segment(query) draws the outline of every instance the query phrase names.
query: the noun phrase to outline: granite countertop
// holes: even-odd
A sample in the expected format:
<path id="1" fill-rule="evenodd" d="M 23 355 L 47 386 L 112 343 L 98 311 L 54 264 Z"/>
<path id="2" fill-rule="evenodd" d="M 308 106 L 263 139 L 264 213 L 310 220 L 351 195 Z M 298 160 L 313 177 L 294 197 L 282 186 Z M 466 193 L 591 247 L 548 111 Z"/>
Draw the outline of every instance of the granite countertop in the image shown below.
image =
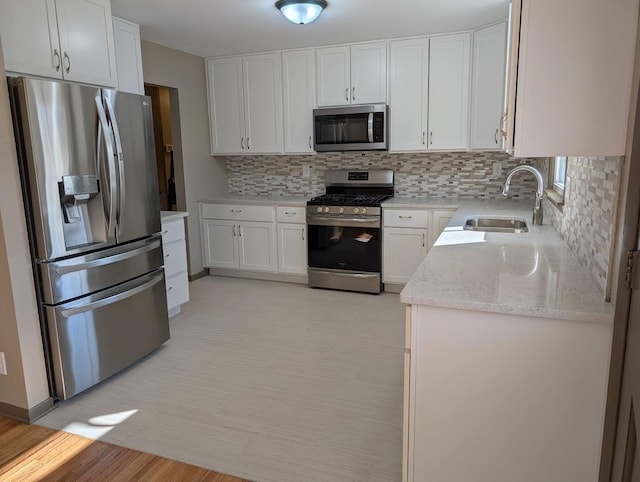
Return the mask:
<path id="1" fill-rule="evenodd" d="M 232 203 L 236 204 L 255 205 L 295 206 L 306 206 L 306 203 L 312 196 L 267 196 L 242 196 L 229 194 L 214 197 L 209 199 L 202 199 L 198 202 L 220 204 Z"/>
<path id="2" fill-rule="evenodd" d="M 160 212 L 161 216 L 161 221 L 169 221 L 177 219 L 186 218 L 189 214 L 190 213 L 183 211 L 162 211 Z"/>
<path id="3" fill-rule="evenodd" d="M 391 208 L 396 209 L 406 208 L 419 209 L 457 209 L 460 205 L 460 201 L 456 198 L 421 198 L 399 197 L 394 197 L 382 203 L 382 208 L 387 209 Z"/>
<path id="4" fill-rule="evenodd" d="M 400 294 L 401 301 L 405 303 L 479 311 L 513 314 L 566 320 L 613 323 L 614 305 L 606 302 L 585 268 L 581 266 L 554 228 L 547 222 L 541 226 L 534 226 L 531 221 L 533 201 L 504 200 L 457 200 L 458 211 Z M 478 215 L 494 215 L 498 217 L 514 217 L 524 219 L 529 227 L 529 233 L 516 234 L 463 231 L 462 226 L 466 219 Z M 405 207 L 417 207 L 415 203 Z"/>

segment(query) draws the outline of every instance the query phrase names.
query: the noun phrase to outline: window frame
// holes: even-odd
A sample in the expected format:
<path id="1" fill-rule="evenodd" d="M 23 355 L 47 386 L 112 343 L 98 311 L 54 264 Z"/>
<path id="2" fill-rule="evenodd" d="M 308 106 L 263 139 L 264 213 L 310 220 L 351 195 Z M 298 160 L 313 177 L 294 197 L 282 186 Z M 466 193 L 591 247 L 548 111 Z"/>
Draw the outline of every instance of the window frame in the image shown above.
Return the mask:
<path id="1" fill-rule="evenodd" d="M 549 166 L 548 185 L 546 192 L 548 199 L 561 211 L 565 201 L 565 195 L 567 180 L 568 179 L 567 172 L 569 161 L 569 156 L 556 156 L 550 158 Z M 563 182 L 559 182 L 558 176 L 564 174 Z M 559 170 L 558 167 L 560 162 L 564 163 L 563 169 Z"/>

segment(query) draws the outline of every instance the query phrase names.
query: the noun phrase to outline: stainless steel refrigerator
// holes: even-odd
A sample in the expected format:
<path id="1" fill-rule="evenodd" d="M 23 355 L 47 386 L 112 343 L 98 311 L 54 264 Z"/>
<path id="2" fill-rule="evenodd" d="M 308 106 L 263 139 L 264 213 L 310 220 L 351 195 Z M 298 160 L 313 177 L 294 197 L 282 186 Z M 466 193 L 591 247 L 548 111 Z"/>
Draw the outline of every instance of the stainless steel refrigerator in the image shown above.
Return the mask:
<path id="1" fill-rule="evenodd" d="M 169 331 L 163 265 L 158 188 L 150 98 L 113 90 L 61 82 L 20 77 L 9 80 L 15 130 L 39 304 L 53 396 L 66 399 L 109 377 L 153 351 L 169 338 Z"/>

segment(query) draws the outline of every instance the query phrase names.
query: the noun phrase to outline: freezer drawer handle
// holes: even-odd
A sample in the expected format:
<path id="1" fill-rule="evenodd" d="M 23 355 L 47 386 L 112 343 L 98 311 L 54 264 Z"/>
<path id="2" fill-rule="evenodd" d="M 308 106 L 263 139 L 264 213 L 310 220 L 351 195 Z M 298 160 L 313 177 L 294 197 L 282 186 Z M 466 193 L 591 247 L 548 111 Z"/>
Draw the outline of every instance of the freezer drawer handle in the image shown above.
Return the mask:
<path id="1" fill-rule="evenodd" d="M 77 307 L 64 310 L 60 313 L 64 317 L 68 317 L 96 309 L 105 306 L 118 302 L 133 296 L 142 292 L 153 286 L 163 279 L 163 273 L 159 272 L 154 277 L 154 278 L 128 291 Z"/>
<path id="2" fill-rule="evenodd" d="M 136 249 L 115 255 L 90 261 L 83 263 L 66 266 L 55 267 L 55 272 L 61 275 L 93 268 L 94 268 L 132 258 L 144 253 L 152 251 L 160 246 L 160 240 L 155 239 L 153 243 Z"/>

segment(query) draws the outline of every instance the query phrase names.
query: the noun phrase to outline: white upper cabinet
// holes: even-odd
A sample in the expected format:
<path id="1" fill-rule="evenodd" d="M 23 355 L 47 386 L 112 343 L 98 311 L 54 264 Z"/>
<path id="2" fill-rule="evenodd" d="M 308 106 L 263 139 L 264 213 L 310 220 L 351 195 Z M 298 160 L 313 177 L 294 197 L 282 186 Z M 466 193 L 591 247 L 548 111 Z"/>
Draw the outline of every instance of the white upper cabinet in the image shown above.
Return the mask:
<path id="1" fill-rule="evenodd" d="M 507 149 L 518 157 L 567 155 L 578 156 L 616 156 L 625 154 L 628 118 L 631 101 L 632 80 L 638 18 L 638 0 L 619 0 L 615 2 L 604 2 L 596 0 L 513 0 L 512 41 L 511 74 L 517 64 L 517 78 L 511 77 Z"/>
<path id="2" fill-rule="evenodd" d="M 281 153 L 283 149 L 282 131 L 283 127 L 282 112 L 282 76 L 281 57 L 279 52 L 275 53 L 212 59 L 207 59 L 207 72 L 212 150 L 212 154 L 252 154 Z"/>
<path id="3" fill-rule="evenodd" d="M 0 6 L 0 30 L 2 37 L 6 71 L 24 74 L 38 75 L 106 86 L 117 86 L 117 79 L 112 20 L 109 0 L 6 0 Z"/>
<path id="4" fill-rule="evenodd" d="M 245 133 L 243 87 L 242 64 L 242 57 L 228 57 L 230 58 L 211 59 L 207 61 L 207 73 L 212 151 L 213 154 L 236 154 L 245 152 Z"/>
<path id="5" fill-rule="evenodd" d="M 287 51 L 282 53 L 283 79 L 284 134 L 284 152 L 289 153 L 313 153 L 313 121 L 312 117 L 315 100 L 315 73 L 314 50 Z"/>
<path id="6" fill-rule="evenodd" d="M 470 149 L 495 150 L 502 149 L 503 137 L 500 133 L 501 121 L 505 106 L 505 76 L 507 37 L 507 22 L 503 22 L 477 31 L 473 35 L 473 57 L 472 76 Z"/>
<path id="7" fill-rule="evenodd" d="M 317 62 L 317 72 L 318 106 L 333 106 L 355 104 L 382 103 L 386 101 L 386 89 L 387 63 L 386 58 L 387 42 L 375 42 L 350 46 L 345 46 L 322 48 L 316 50 Z"/>
<path id="8" fill-rule="evenodd" d="M 390 73 L 389 77 L 390 89 L 390 151 L 417 151 L 426 149 L 428 78 L 428 51 L 429 41 L 426 37 L 419 39 L 390 41 Z"/>
<path id="9" fill-rule="evenodd" d="M 117 68 L 118 88 L 121 91 L 144 95 L 144 86 L 140 36 L 139 25 L 114 17 L 113 20 L 113 26 L 115 50 L 115 56 Z"/>
<path id="10" fill-rule="evenodd" d="M 244 82 L 244 99 L 246 139 L 245 146 L 248 153 L 281 153 L 283 149 L 283 126 L 281 53 L 273 53 L 245 56 L 243 60 Z"/>
<path id="11" fill-rule="evenodd" d="M 453 150 L 466 149 L 468 145 L 470 62 L 471 33 L 437 36 L 430 39 L 429 85 L 428 148 L 435 150 Z"/>

